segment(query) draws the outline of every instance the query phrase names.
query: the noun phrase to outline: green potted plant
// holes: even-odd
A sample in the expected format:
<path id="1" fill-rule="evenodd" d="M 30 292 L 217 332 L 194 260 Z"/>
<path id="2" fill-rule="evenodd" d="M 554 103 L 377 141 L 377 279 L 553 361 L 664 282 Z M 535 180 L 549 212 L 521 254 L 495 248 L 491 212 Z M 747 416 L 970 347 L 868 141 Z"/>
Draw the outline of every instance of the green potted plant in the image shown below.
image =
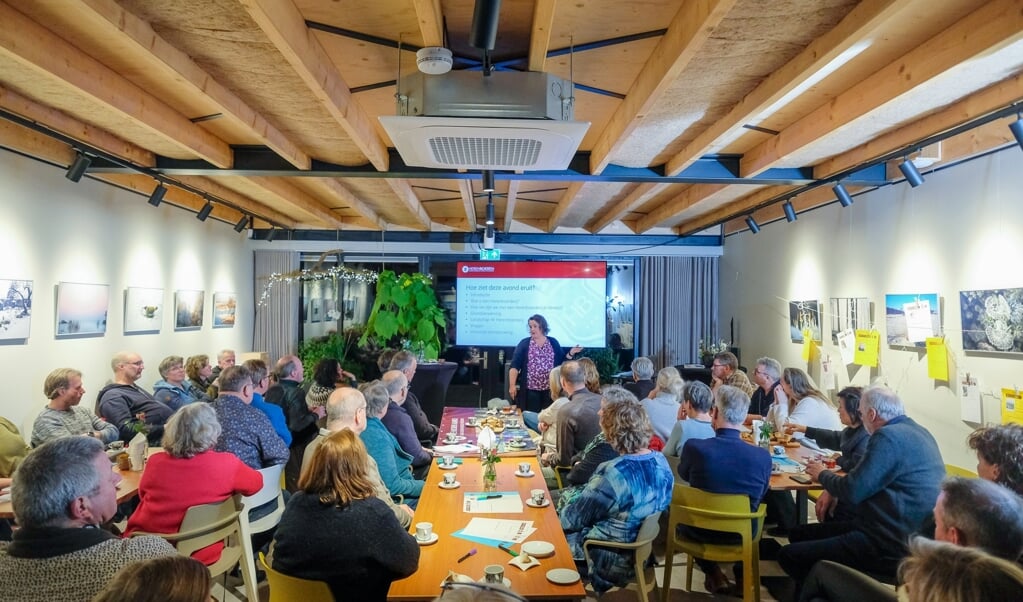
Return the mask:
<path id="1" fill-rule="evenodd" d="M 343 335 L 336 332 L 332 332 L 325 336 L 306 340 L 299 345 L 298 355 L 304 365 L 304 379 L 311 382 L 315 367 L 320 360 L 330 358 L 339 360 L 343 368 L 360 378 L 367 373 L 362 364 L 353 352 L 356 348 L 355 343 L 361 332 L 358 328 L 352 327 L 345 330 Z"/>
<path id="2" fill-rule="evenodd" d="M 363 334 L 359 341 L 359 345 L 365 345 L 372 339 L 379 347 L 402 347 L 411 350 L 423 359 L 432 360 L 438 358 L 441 348 L 440 333 L 446 325 L 444 312 L 439 304 L 433 288 L 433 281 L 429 276 L 419 273 L 396 275 L 394 271 L 386 270 L 378 275 L 375 300 Z"/>

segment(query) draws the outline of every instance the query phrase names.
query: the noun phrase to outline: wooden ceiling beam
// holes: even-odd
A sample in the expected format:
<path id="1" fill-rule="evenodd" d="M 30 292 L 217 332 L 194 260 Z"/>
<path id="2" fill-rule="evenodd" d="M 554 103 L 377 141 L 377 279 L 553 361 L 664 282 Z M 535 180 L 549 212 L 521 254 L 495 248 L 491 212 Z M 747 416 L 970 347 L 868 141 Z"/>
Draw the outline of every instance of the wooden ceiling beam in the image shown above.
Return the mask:
<path id="1" fill-rule="evenodd" d="M 233 156 L 229 145 L 192 122 L 155 96 L 145 91 L 5 3 L 0 3 L 0 47 L 1 54 L 31 69 L 41 77 L 72 88 L 108 108 L 111 112 L 164 138 L 187 152 L 202 158 L 221 168 L 232 168 Z"/>
<path id="2" fill-rule="evenodd" d="M 422 230 L 429 230 L 432 220 L 423 207 L 418 197 L 407 180 L 403 179 L 388 179 L 387 184 L 394 192 L 399 200 L 411 214 L 416 223 L 413 227 Z"/>
<path id="3" fill-rule="evenodd" d="M 1023 38 L 1023 12 L 1020 0 L 993 0 L 962 18 L 950 27 L 874 73 L 788 127 L 777 136 L 770 138 L 745 154 L 740 163 L 740 172 L 743 177 L 754 176 L 785 161 L 787 157 L 821 138 L 851 126 L 855 120 L 874 111 L 936 77 L 971 59 L 996 51 Z"/>
<path id="4" fill-rule="evenodd" d="M 324 205 L 319 199 L 294 185 L 283 178 L 269 177 L 248 177 L 247 180 L 283 201 L 326 225 L 330 229 L 339 229 L 343 223 L 338 215 Z"/>
<path id="5" fill-rule="evenodd" d="M 248 197 L 209 178 L 196 176 L 176 176 L 175 179 L 183 183 L 205 191 L 211 195 L 230 203 L 243 212 L 252 215 L 260 215 L 280 226 L 291 229 L 295 228 L 298 223 L 293 217 L 286 215 L 255 201 Z"/>
<path id="6" fill-rule="evenodd" d="M 598 232 L 642 204 L 649 199 L 655 196 L 669 186 L 665 184 L 640 183 L 636 186 L 620 201 L 613 206 L 610 210 L 602 212 L 587 224 L 586 229 L 593 233 Z"/>
<path id="7" fill-rule="evenodd" d="M 298 169 L 307 170 L 311 167 L 311 158 L 291 140 L 261 115 L 215 79 L 188 56 L 158 35 L 147 22 L 127 11 L 112 0 L 79 0 L 63 9 L 75 11 L 76 18 L 87 19 L 94 29 L 95 35 L 108 38 L 119 38 L 129 41 L 134 45 L 136 53 L 151 63 L 162 79 L 187 85 L 192 94 L 203 97 L 214 104 L 223 115 L 251 133 L 264 144 Z"/>
<path id="8" fill-rule="evenodd" d="M 464 211 L 467 219 L 467 225 L 468 231 L 473 232 L 478 228 L 478 224 L 476 216 L 475 207 L 474 195 L 472 187 L 472 180 L 464 179 L 458 181 L 458 186 Z"/>
<path id="9" fill-rule="evenodd" d="M 444 46 L 444 32 L 442 11 L 440 0 L 413 0 L 413 3 L 419 24 L 424 46 Z"/>
<path id="10" fill-rule="evenodd" d="M 543 72 L 546 64 L 547 54 L 550 49 L 550 37 L 553 29 L 555 12 L 557 0 L 535 0 L 528 56 L 528 71 Z"/>
<path id="11" fill-rule="evenodd" d="M 577 181 L 569 183 L 564 191 L 560 196 L 556 206 L 552 214 L 547 220 L 543 229 L 550 233 L 554 232 L 560 223 L 564 215 L 573 203 L 577 195 L 585 183 Z"/>
<path id="12" fill-rule="evenodd" d="M 521 180 L 509 180 L 505 206 L 504 218 L 502 231 L 507 233 L 511 231 L 513 220 L 515 207 L 521 183 Z"/>
<path id="13" fill-rule="evenodd" d="M 315 179 L 315 183 L 324 187 L 328 193 L 359 214 L 362 219 L 362 223 L 372 224 L 378 228 L 382 227 L 383 222 L 378 214 L 364 201 L 358 197 L 349 189 L 336 179 L 332 178 Z M 340 215 L 338 219 L 344 219 Z"/>
<path id="14" fill-rule="evenodd" d="M 96 174 L 96 178 L 101 179 L 122 188 L 132 190 L 146 196 L 150 195 L 155 187 L 152 177 L 140 174 L 135 175 L 121 174 Z M 205 205 L 206 199 L 199 195 L 172 185 L 168 185 L 164 201 L 197 213 Z M 214 208 L 210 216 L 224 222 L 234 224 L 245 214 L 235 209 L 214 202 Z"/>
<path id="15" fill-rule="evenodd" d="M 718 184 L 701 184 L 688 187 L 680 194 L 669 200 L 638 220 L 636 226 L 638 233 L 643 233 L 669 220 L 676 215 L 702 201 L 712 195 L 726 189 L 728 185 Z"/>

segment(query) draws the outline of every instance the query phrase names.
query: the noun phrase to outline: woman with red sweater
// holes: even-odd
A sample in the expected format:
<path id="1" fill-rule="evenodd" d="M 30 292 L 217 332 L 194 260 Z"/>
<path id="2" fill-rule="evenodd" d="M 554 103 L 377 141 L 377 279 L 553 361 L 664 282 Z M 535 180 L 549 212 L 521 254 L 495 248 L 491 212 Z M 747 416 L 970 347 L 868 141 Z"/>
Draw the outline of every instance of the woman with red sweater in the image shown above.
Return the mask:
<path id="1" fill-rule="evenodd" d="M 262 474 L 244 464 L 232 453 L 212 451 L 222 431 L 211 405 L 198 403 L 184 406 L 174 414 L 166 424 L 162 442 L 165 452 L 154 454 L 149 458 L 139 485 L 139 505 L 128 520 L 125 537 L 137 531 L 153 533 L 173 533 L 178 531 L 188 507 L 222 501 L 235 494 L 252 495 L 262 488 Z M 208 565 L 218 561 L 223 544 L 216 544 L 195 552 L 192 557 Z"/>

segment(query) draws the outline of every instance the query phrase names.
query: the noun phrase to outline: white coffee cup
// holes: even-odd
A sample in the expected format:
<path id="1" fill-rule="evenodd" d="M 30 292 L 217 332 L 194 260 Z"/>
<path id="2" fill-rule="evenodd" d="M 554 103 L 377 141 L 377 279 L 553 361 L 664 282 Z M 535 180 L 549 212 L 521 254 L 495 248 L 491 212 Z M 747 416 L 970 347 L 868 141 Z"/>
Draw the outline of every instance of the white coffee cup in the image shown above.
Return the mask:
<path id="1" fill-rule="evenodd" d="M 527 474 L 531 472 L 530 466 L 530 462 L 518 462 L 518 470 L 520 474 Z"/>
<path id="2" fill-rule="evenodd" d="M 512 437 L 512 442 L 516 445 L 520 445 L 524 442 L 524 437 L 519 435 L 517 435 Z"/>
<path id="3" fill-rule="evenodd" d="M 545 491 L 542 489 L 534 489 L 530 491 L 531 497 L 532 502 L 537 505 L 543 505 L 545 500 Z"/>
<path id="4" fill-rule="evenodd" d="M 504 569 L 502 565 L 498 565 L 487 565 L 484 570 L 485 581 L 488 583 L 503 584 L 504 576 Z"/>
<path id="5" fill-rule="evenodd" d="M 445 485 L 454 485 L 456 477 L 456 473 L 452 472 L 447 472 L 443 474 L 443 481 Z"/>
<path id="6" fill-rule="evenodd" d="M 452 455 L 443 455 L 442 458 L 442 464 L 446 466 L 450 466 L 454 464 L 454 456 Z"/>
<path id="7" fill-rule="evenodd" d="M 446 440 L 449 442 L 453 442 L 457 440 L 457 434 L 452 432 L 449 432 L 446 436 Z"/>
<path id="8" fill-rule="evenodd" d="M 416 531 L 416 539 L 420 541 L 426 541 L 431 538 L 433 525 L 429 522 L 420 522 L 415 525 Z"/>

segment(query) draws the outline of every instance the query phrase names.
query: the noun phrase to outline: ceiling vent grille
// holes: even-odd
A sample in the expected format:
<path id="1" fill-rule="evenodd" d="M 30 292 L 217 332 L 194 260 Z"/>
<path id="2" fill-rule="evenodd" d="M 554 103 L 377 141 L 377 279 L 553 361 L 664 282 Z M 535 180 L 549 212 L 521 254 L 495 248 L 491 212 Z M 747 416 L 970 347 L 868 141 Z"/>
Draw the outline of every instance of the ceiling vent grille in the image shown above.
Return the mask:
<path id="1" fill-rule="evenodd" d="M 429 139 L 430 148 L 437 162 L 450 166 L 456 166 L 469 164 L 478 165 L 504 165 L 523 169 L 534 168 L 541 153 L 541 144 L 538 140 L 513 138 L 485 138 L 479 137 L 459 138 L 444 136 Z"/>

